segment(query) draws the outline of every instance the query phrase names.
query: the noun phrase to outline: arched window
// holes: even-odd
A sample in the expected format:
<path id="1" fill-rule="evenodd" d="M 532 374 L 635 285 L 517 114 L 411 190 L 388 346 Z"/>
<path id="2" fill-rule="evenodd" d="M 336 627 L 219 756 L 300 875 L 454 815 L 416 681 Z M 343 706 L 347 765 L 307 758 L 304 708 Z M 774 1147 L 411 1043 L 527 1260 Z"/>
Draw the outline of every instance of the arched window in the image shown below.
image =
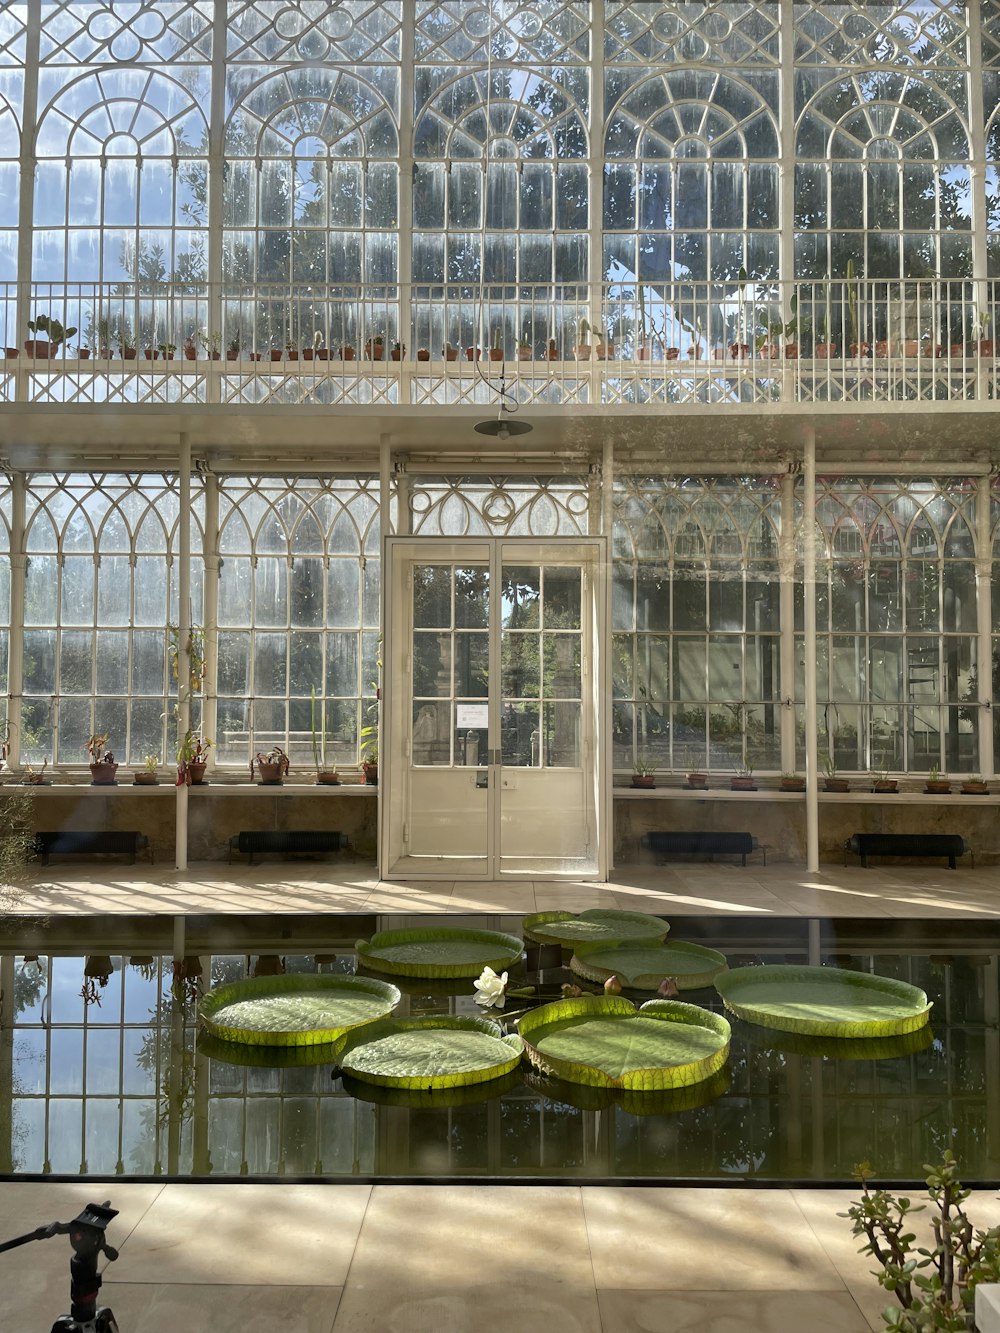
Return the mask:
<path id="1" fill-rule="evenodd" d="M 377 681 L 380 558 L 377 484 L 365 481 L 299 478 L 292 480 L 227 478 L 220 482 L 220 555 L 217 742 L 219 763 L 244 763 L 259 750 L 281 745 L 296 764 L 312 765 L 313 718 L 325 732 L 338 764 L 355 764 Z"/>
<path id="2" fill-rule="evenodd" d="M 975 565 L 975 483 L 839 479 L 823 482 L 816 498 L 823 558 L 817 574 L 818 687 L 826 731 L 820 741 L 839 768 L 925 772 L 934 765 L 951 772 L 978 770 L 978 712 L 975 695 L 977 603 Z M 798 699 L 804 688 L 799 667 Z"/>
<path id="3" fill-rule="evenodd" d="M 612 592 L 614 767 L 626 769 L 643 760 L 660 769 L 780 769 L 778 540 L 780 531 L 780 500 L 774 479 L 616 477 Z"/>
<path id="4" fill-rule="evenodd" d="M 22 756 L 29 763 L 85 764 L 85 742 L 92 733 L 109 733 L 108 748 L 124 763 L 137 763 L 151 753 L 170 763 L 176 747 L 173 701 L 177 691 L 170 667 L 170 624 L 178 622 L 176 557 L 178 542 L 179 493 L 176 479 L 158 475 L 56 474 L 31 476 L 27 487 Z M 201 621 L 203 571 L 199 557 L 192 573 L 192 619 Z M 204 505 L 200 495 L 195 499 L 193 537 L 200 556 Z M 199 724 L 196 699 L 193 725 Z"/>
<path id="5" fill-rule="evenodd" d="M 225 135 L 224 278 L 231 293 L 253 292 L 252 300 L 228 300 L 226 342 L 239 334 L 246 346 L 311 345 L 317 333 L 327 347 L 362 344 L 371 337 L 395 338 L 398 318 L 398 68 L 379 64 L 362 70 L 334 65 L 286 69 L 239 88 Z M 362 301 L 362 285 L 368 285 L 367 304 Z"/>
<path id="6" fill-rule="evenodd" d="M 52 311 L 66 324 L 79 328 L 79 341 L 96 348 L 118 345 L 151 346 L 195 333 L 205 318 L 204 286 L 207 276 L 207 167 L 209 83 L 207 70 L 194 65 L 168 74 L 151 67 L 103 66 L 71 76 L 62 63 L 40 71 L 32 274 L 36 284 L 51 283 L 59 303 L 66 283 L 65 306 Z"/>

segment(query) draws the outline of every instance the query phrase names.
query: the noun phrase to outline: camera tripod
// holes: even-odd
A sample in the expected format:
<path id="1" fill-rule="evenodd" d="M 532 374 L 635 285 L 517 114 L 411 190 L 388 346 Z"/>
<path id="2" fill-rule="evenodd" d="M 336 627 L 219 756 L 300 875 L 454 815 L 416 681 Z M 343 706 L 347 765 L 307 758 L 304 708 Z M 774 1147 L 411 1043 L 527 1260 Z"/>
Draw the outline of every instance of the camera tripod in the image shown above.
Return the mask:
<path id="1" fill-rule="evenodd" d="M 0 1244 L 0 1253 L 33 1241 L 68 1233 L 74 1253 L 70 1261 L 71 1283 L 71 1313 L 58 1318 L 52 1326 L 51 1333 L 119 1333 L 119 1327 L 110 1309 L 106 1307 L 97 1308 L 97 1299 L 103 1281 L 97 1270 L 97 1259 L 103 1251 L 110 1262 L 118 1258 L 118 1251 L 106 1244 L 105 1233 L 107 1225 L 118 1213 L 107 1200 L 103 1205 L 89 1203 L 73 1221 L 65 1223 L 54 1222 L 12 1240 Z"/>

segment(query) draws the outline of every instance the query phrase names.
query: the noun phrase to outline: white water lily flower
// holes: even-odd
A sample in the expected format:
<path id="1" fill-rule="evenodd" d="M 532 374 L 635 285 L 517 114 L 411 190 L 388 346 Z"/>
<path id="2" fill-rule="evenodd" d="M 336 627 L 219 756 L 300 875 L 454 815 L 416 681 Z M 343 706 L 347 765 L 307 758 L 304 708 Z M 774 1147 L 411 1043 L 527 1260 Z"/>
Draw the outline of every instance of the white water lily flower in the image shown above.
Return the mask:
<path id="1" fill-rule="evenodd" d="M 485 1007 L 504 1008 L 508 975 L 506 971 L 499 975 L 490 967 L 486 966 L 476 982 L 475 1002 Z"/>

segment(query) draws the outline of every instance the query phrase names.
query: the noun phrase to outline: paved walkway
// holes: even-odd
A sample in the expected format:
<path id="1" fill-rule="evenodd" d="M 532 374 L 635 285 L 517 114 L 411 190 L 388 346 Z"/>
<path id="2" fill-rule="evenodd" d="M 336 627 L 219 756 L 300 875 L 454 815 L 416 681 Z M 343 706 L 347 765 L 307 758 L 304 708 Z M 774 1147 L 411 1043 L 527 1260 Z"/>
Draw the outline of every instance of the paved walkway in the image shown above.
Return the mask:
<path id="1" fill-rule="evenodd" d="M 321 1184 L 61 1184 L 8 1183 L 0 1187 L 0 1239 L 73 1214 L 90 1198 L 110 1196 L 121 1213 L 109 1232 L 122 1257 L 106 1273 L 105 1295 L 126 1333 L 398 1333 L 479 1333 L 494 1326 L 508 1333 L 653 1333 L 859 1333 L 883 1327 L 878 1312 L 889 1303 L 840 1217 L 853 1193 L 833 1190 L 566 1186 L 325 1186 Z M 670 865 L 621 872 L 611 884 L 388 884 L 361 865 L 302 863 L 236 867 L 201 864 L 183 874 L 159 867 L 57 865 L 35 873 L 15 911 L 52 916 L 108 913 L 519 912 L 612 904 L 671 915 L 740 914 L 983 920 L 984 938 L 1000 939 L 1000 868 L 961 870 L 897 866 L 870 869 L 827 867 L 817 876 L 793 866 Z M 69 1244 L 62 1237 L 1 1258 L 3 1327 L 44 1330 L 66 1307 Z M 1000 1200 L 988 1192 L 969 1201 L 975 1223 L 1000 1224 Z"/>

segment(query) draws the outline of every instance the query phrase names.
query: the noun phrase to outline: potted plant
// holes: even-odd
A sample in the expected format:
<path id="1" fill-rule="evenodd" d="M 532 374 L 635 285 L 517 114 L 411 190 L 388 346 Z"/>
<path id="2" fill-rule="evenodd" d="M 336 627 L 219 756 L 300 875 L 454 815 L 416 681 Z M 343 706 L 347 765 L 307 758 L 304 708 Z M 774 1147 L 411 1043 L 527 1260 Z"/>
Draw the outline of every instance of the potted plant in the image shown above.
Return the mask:
<path id="1" fill-rule="evenodd" d="M 137 353 L 137 348 L 135 336 L 129 319 L 123 318 L 117 329 L 116 338 L 120 354 L 124 360 L 135 360 Z"/>
<path id="2" fill-rule="evenodd" d="M 692 340 L 687 350 L 687 356 L 691 359 L 698 360 L 702 358 L 703 352 L 703 326 L 701 317 L 699 315 L 695 320 L 694 327 L 692 333 Z"/>
<path id="3" fill-rule="evenodd" d="M 989 327 L 991 320 L 991 313 L 987 310 L 978 310 L 972 330 L 973 338 L 977 355 L 981 357 L 992 357 L 994 353 L 994 341 L 987 337 Z"/>
<path id="4" fill-rule="evenodd" d="M 692 771 L 687 773 L 686 777 L 687 787 L 694 789 L 706 789 L 708 785 L 708 773 L 700 771 Z"/>
<path id="5" fill-rule="evenodd" d="M 393 361 L 398 362 L 405 358 L 406 349 L 405 344 L 399 341 L 394 341 L 390 351 L 390 356 Z"/>
<path id="6" fill-rule="evenodd" d="M 795 773 L 786 773 L 781 776 L 780 789 L 787 792 L 804 792 L 806 785 L 806 781 L 804 777 Z"/>
<path id="7" fill-rule="evenodd" d="M 188 728 L 178 747 L 177 756 L 178 773 L 177 778 L 177 785 L 202 785 L 209 755 L 209 750 L 213 745 L 212 741 L 203 737 L 196 731 Z"/>
<path id="8" fill-rule="evenodd" d="M 964 777 L 961 786 L 961 790 L 963 794 L 975 794 L 982 795 L 989 794 L 989 785 L 983 778 L 978 775 Z"/>
<path id="9" fill-rule="evenodd" d="M 559 354 L 557 344 L 555 338 L 549 338 L 547 346 L 547 356 L 550 361 L 554 361 L 559 359 Z"/>
<path id="10" fill-rule="evenodd" d="M 280 746 L 274 745 L 266 752 L 258 752 L 250 762 L 250 774 L 253 779 L 255 764 L 262 785 L 281 785 L 290 768 L 290 762 L 288 756 Z"/>
<path id="11" fill-rule="evenodd" d="M 365 785 L 378 785 L 378 746 L 376 742 L 371 742 L 362 751 L 361 764 Z"/>
<path id="12" fill-rule="evenodd" d="M 477 345 L 468 345 L 465 350 L 466 357 L 469 362 L 480 360 L 481 350 Z"/>
<path id="13" fill-rule="evenodd" d="M 207 334 L 203 333 L 199 335 L 206 352 L 210 360 L 219 360 L 221 356 L 221 350 L 222 336 L 221 332 L 216 329 Z"/>
<path id="14" fill-rule="evenodd" d="M 354 362 L 356 359 L 356 349 L 354 344 L 346 343 L 341 346 L 340 351 L 341 359 L 346 362 Z"/>
<path id="15" fill-rule="evenodd" d="M 753 791 L 757 789 L 753 776 L 753 765 L 747 760 L 738 768 L 736 773 L 731 776 L 730 782 L 731 790 L 736 791 Z"/>
<path id="16" fill-rule="evenodd" d="M 503 331 L 499 326 L 494 333 L 494 337 L 493 344 L 490 350 L 490 361 L 504 361 L 503 338 Z"/>
<path id="17" fill-rule="evenodd" d="M 822 763 L 825 775 L 824 788 L 827 792 L 837 792 L 844 793 L 850 791 L 850 783 L 848 779 L 839 775 L 833 757 L 828 754 L 823 757 Z"/>
<path id="18" fill-rule="evenodd" d="M 942 795 L 951 793 L 951 783 L 946 776 L 941 775 L 939 768 L 935 763 L 929 770 L 924 789 L 926 793 Z"/>
<path id="19" fill-rule="evenodd" d="M 31 334 L 46 334 L 46 339 L 35 338 L 26 340 L 24 344 L 26 354 L 37 359 L 52 359 L 57 355 L 59 346 L 77 333 L 76 326 L 64 327 L 61 322 L 45 314 L 38 314 L 33 320 L 29 320 L 27 326 Z"/>
<path id="20" fill-rule="evenodd" d="M 176 348 L 175 344 L 167 342 L 163 342 L 157 345 L 163 359 L 168 360 L 174 359 Z"/>
<path id="21" fill-rule="evenodd" d="M 106 314 L 100 312 L 94 326 L 97 348 L 97 355 L 102 359 L 110 359 L 111 353 L 111 328 L 110 321 Z"/>
<path id="22" fill-rule="evenodd" d="M 579 327 L 578 340 L 573 351 L 577 360 L 582 360 L 589 359 L 591 354 L 591 345 L 588 339 L 591 328 L 589 321 L 583 317 L 579 322 Z"/>
<path id="23" fill-rule="evenodd" d="M 197 360 L 197 347 L 194 334 L 189 333 L 185 339 L 183 346 L 183 354 L 185 359 L 190 360 Z"/>
<path id="24" fill-rule="evenodd" d="M 319 720 L 317 716 L 317 701 L 315 688 L 313 688 L 311 702 L 311 723 L 313 756 L 316 769 L 316 781 L 318 785 L 339 785 L 340 780 L 332 754 L 328 756 L 326 746 L 325 706 L 321 704 Z"/>
<path id="25" fill-rule="evenodd" d="M 442 357 L 448 362 L 453 362 L 457 360 L 458 356 L 458 348 L 454 347 L 450 343 L 446 343 L 442 351 Z"/>
<path id="26" fill-rule="evenodd" d="M 527 337 L 522 337 L 518 340 L 517 347 L 517 359 L 520 361 L 530 361 L 532 358 L 532 345 Z"/>
<path id="27" fill-rule="evenodd" d="M 655 789 L 655 766 L 647 757 L 640 755 L 635 762 L 632 774 L 631 784 L 634 788 Z"/>
<path id="28" fill-rule="evenodd" d="M 833 359 L 837 353 L 837 347 L 831 338 L 831 317 L 829 284 L 825 282 L 823 286 L 824 294 L 824 309 L 819 340 L 814 344 L 814 358 L 819 359 Z"/>
<path id="29" fill-rule="evenodd" d="M 429 362 L 430 358 L 430 349 L 426 347 L 419 347 L 416 352 L 416 360 L 419 362 Z"/>
<path id="30" fill-rule="evenodd" d="M 21 778 L 21 782 L 26 785 L 38 786 L 45 785 L 49 785 L 49 781 L 45 776 L 45 772 L 48 762 L 47 758 L 43 761 L 41 769 L 36 769 L 30 764 L 25 764 Z"/>
<path id="31" fill-rule="evenodd" d="M 851 356 L 857 358 L 867 356 L 869 349 L 868 341 L 862 341 L 859 336 L 858 308 L 859 304 L 859 285 L 856 278 L 853 258 L 849 258 L 846 271 L 847 287 L 847 308 L 851 334 L 851 339 L 849 350 Z"/>
<path id="32" fill-rule="evenodd" d="M 116 783 L 116 776 L 118 765 L 112 752 L 105 750 L 108 739 L 108 733 L 90 735 L 87 741 L 85 748 L 90 757 L 90 768 L 93 785 L 112 785 Z"/>
<path id="33" fill-rule="evenodd" d="M 161 758 L 156 754 L 147 754 L 144 758 L 145 768 L 134 773 L 133 781 L 134 785 L 158 785 L 158 769 Z"/>
<path id="34" fill-rule="evenodd" d="M 299 348 L 296 343 L 289 339 L 285 345 L 286 358 L 291 361 L 299 359 Z"/>
<path id="35" fill-rule="evenodd" d="M 366 354 L 372 361 L 379 361 L 383 360 L 384 354 L 384 340 L 383 335 L 375 335 L 368 339 L 365 346 L 366 350 Z"/>
<path id="36" fill-rule="evenodd" d="M 898 780 L 889 777 L 887 769 L 880 769 L 874 771 L 872 775 L 872 782 L 871 791 L 876 794 L 893 794 L 897 792 L 898 788 Z"/>
<path id="37" fill-rule="evenodd" d="M 241 341 L 239 330 L 237 331 L 230 340 L 227 346 L 226 357 L 227 361 L 235 361 L 240 357 Z"/>

